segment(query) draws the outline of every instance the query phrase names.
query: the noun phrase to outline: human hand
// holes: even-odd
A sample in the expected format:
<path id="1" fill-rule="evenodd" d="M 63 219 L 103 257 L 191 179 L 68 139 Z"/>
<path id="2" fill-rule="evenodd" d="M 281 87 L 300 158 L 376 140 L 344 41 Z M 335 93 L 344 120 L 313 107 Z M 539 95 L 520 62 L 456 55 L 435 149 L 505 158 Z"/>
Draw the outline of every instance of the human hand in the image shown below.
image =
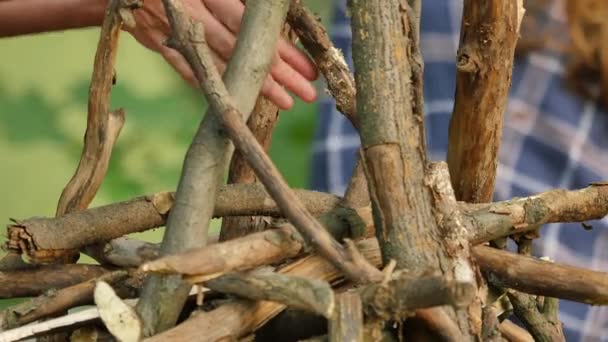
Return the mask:
<path id="1" fill-rule="evenodd" d="M 275 56 L 273 60 L 269 74 L 262 87 L 262 94 L 282 109 L 289 109 L 293 104 L 293 100 L 286 90 L 287 89 L 308 103 L 316 99 L 316 90 L 310 82 L 317 78 L 316 68 L 307 56 L 286 40 L 280 39 Z M 238 0 L 182 0 L 185 8 L 192 18 L 204 24 L 206 39 L 216 61 L 216 65 L 221 73 L 225 71 L 226 64 L 233 52 L 244 9 L 244 5 Z M 149 49 L 159 52 L 187 82 L 194 86 L 198 86 L 198 82 L 187 62 L 179 52 L 164 45 L 170 33 L 170 26 L 166 17 L 161 0 L 145 0 L 142 8 L 138 9 L 133 12 L 136 24 L 135 28 L 127 28 L 134 38 Z"/>

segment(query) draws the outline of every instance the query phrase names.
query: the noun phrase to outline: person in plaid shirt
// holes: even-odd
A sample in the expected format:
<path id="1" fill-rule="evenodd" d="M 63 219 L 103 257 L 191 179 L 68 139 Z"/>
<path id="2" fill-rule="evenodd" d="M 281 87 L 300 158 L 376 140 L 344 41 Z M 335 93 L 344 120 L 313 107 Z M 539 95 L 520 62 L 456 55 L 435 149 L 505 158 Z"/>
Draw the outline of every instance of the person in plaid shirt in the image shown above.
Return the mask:
<path id="1" fill-rule="evenodd" d="M 502 144 L 500 150 L 495 200 L 505 200 L 514 197 L 525 196 L 555 188 L 576 189 L 586 187 L 590 182 L 608 180 L 608 112 L 599 105 L 599 101 L 575 94 L 566 86 L 566 53 L 546 48 L 515 58 L 511 91 L 506 111 Z M 425 64 L 424 76 L 425 120 L 429 160 L 445 160 L 448 141 L 448 128 L 455 90 L 455 65 L 462 11 L 462 0 L 422 1 L 421 48 Z M 322 99 L 313 152 L 312 188 L 342 195 L 352 174 L 360 139 L 350 123 L 336 110 L 333 99 L 327 96 Z M 584 231 L 580 224 L 551 224 L 541 229 L 541 238 L 535 242 L 535 255 L 547 256 L 558 262 L 608 272 L 608 219 L 594 222 L 592 231 Z M 561 300 L 560 315 L 567 341 L 608 341 L 608 306 L 592 306 Z M 535 29 L 550 32 L 552 38 L 567 38 L 568 31 L 565 0 L 545 3 L 543 12 L 537 16 Z M 352 69 L 351 38 L 350 22 L 346 15 L 346 1 L 341 1 L 335 7 L 330 33 L 336 46 L 341 50 Z M 524 29 L 521 40 L 527 34 Z"/>

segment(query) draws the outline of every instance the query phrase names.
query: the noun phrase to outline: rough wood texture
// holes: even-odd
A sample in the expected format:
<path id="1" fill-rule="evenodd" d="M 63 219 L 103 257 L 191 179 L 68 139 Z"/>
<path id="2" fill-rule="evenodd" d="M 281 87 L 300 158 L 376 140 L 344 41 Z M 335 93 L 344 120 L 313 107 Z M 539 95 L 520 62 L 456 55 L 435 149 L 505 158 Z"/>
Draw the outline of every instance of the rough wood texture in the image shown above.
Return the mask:
<path id="1" fill-rule="evenodd" d="M 534 338 L 530 334 L 529 332 L 507 319 L 502 322 L 498 327 L 498 329 L 503 336 L 510 342 L 534 342 Z"/>
<path id="2" fill-rule="evenodd" d="M 329 341 L 334 342 L 362 342 L 363 340 L 364 325 L 362 304 L 360 295 L 355 291 L 350 290 L 340 293 L 337 297 L 336 308 L 333 316 L 329 321 L 329 330 L 328 328 Z"/>
<path id="3" fill-rule="evenodd" d="M 608 305 L 608 273 L 593 271 L 566 265 L 554 263 L 527 256 L 523 256 L 478 245 L 474 250 L 474 256 L 490 282 L 499 286 L 516 289 L 523 292 L 565 299 L 595 305 Z"/>
<path id="4" fill-rule="evenodd" d="M 182 254 L 165 257 L 142 265 L 141 269 L 146 272 L 169 273 L 188 275 L 206 276 L 234 271 L 249 269 L 264 265 L 277 263 L 288 258 L 295 257 L 303 251 L 304 243 L 293 227 L 287 225 L 280 229 L 274 229 L 252 234 L 239 238 L 211 245 L 204 248 L 192 250 Z"/>
<path id="5" fill-rule="evenodd" d="M 510 86 L 514 53 L 519 29 L 517 1 L 486 1 L 482 3 L 472 0 L 465 0 L 464 4 L 460 42 L 457 59 L 457 70 L 455 102 L 449 130 L 448 163 L 457 199 L 469 202 L 489 202 L 492 198 L 496 174 L 498 152 L 502 134 L 503 116 Z"/>
<path id="6" fill-rule="evenodd" d="M 120 12 L 128 14 L 128 10 L 137 6 L 136 2 L 125 0 L 114 0 L 109 2 L 101 29 L 89 91 L 87 126 L 84 139 L 84 146 L 79 165 L 74 175 L 64 189 L 59 200 L 56 216 L 60 216 L 66 213 L 84 209 L 89 205 L 96 193 L 106 173 L 113 145 L 125 121 L 123 109 L 110 112 L 110 93 L 114 80 L 115 72 L 114 67 L 119 37 L 123 23 L 123 17 Z"/>
<path id="7" fill-rule="evenodd" d="M 261 94 L 258 98 L 247 124 L 254 136 L 267 153 L 269 150 L 272 136 L 279 114 L 279 108 Z M 265 229 L 267 225 L 265 217 L 245 216 L 239 217 L 230 217 L 222 219 L 222 226 L 220 232 L 220 240 L 224 241 Z M 234 184 L 237 183 L 257 183 L 257 178 L 254 171 L 248 164 L 239 151 L 236 150 L 231 161 L 228 177 L 228 183 Z M 288 24 L 284 24 L 282 36 L 293 43 L 295 43 L 297 37 L 291 29 Z"/>
<path id="8" fill-rule="evenodd" d="M 561 323 L 558 316 L 558 303 L 557 299 L 546 297 L 543 304 L 540 308 L 534 297 L 512 291 L 508 291 L 507 293 L 513 305 L 515 313 L 520 319 L 537 342 L 554 342 L 565 341 Z"/>
<path id="9" fill-rule="evenodd" d="M 278 107 L 261 95 L 257 101 L 249 119 L 247 125 L 257 140 L 266 152 L 268 152 L 270 145 L 273 130 L 279 115 Z M 223 241 L 246 235 L 264 229 L 265 225 L 264 217 L 245 216 L 239 217 L 227 217 L 222 220 L 222 226 L 220 232 L 220 240 Z M 234 154 L 231 162 L 228 177 L 228 183 L 232 184 L 237 183 L 245 184 L 250 183 L 257 183 L 257 178 L 255 173 L 243 157 L 238 149 Z"/>
<path id="10" fill-rule="evenodd" d="M 173 26 L 179 35 L 199 44 L 186 44 L 183 38 L 177 41 L 177 47 L 188 61 L 200 82 L 201 87 L 211 106 L 216 112 L 226 131 L 235 145 L 255 171 L 257 176 L 285 215 L 298 230 L 318 251 L 322 255 L 339 268 L 352 280 L 356 282 L 369 282 L 381 278 L 381 273 L 361 256 L 352 242 L 347 241 L 346 248 L 338 243 L 325 229 L 306 209 L 298 199 L 246 125 L 240 112 L 232 103 L 231 97 L 220 78 L 212 60 L 210 51 L 203 38 L 202 27 Z"/>
<path id="11" fill-rule="evenodd" d="M 368 183 L 371 197 L 377 236 L 385 263 L 392 259 L 396 260 L 398 267 L 417 273 L 432 272 L 442 269 L 451 276 L 456 269 L 442 243 L 442 233 L 435 217 L 431 190 L 425 181 L 426 157 L 422 107 L 418 106 L 422 83 L 416 79 L 416 49 L 411 46 L 417 40 L 418 28 L 414 27 L 418 21 L 409 19 L 415 14 L 405 1 L 393 1 L 387 2 L 352 0 L 351 4 L 353 41 L 353 55 L 357 88 L 357 108 Z M 466 314 L 462 314 L 458 319 L 461 331 L 467 340 L 472 339 L 478 329 L 471 326 Z"/>
<path id="12" fill-rule="evenodd" d="M 212 311 L 199 314 L 191 318 L 170 330 L 147 339 L 144 341 L 216 341 L 221 338 L 234 339 L 244 336 L 255 330 L 282 311 L 286 306 L 277 303 L 264 301 L 260 302 L 254 302 L 243 300 L 238 300 L 222 306 Z M 341 272 L 325 259 L 318 256 L 308 256 L 282 268 L 278 271 L 283 274 L 321 280 L 331 283 L 342 277 Z M 370 263 L 378 266 L 381 262 L 378 245 L 375 239 L 368 239 L 357 243 L 357 247 Z M 209 333 L 201 336 L 201 331 L 205 331 Z M 217 322 L 223 322 L 219 327 Z"/>
<path id="13" fill-rule="evenodd" d="M 225 135 L 217 112 L 210 110 L 205 116 L 187 152 L 176 194 L 175 204 L 169 215 L 161 249 L 162 254 L 166 255 L 205 245 L 215 200 L 234 148 Z M 234 53 L 227 66 L 224 77 L 229 94 L 239 94 L 232 106 L 245 113 L 246 121 L 255 103 L 270 65 L 289 4 L 286 0 L 269 1 L 251 2 L 246 7 Z M 144 323 L 144 335 L 148 336 L 156 332 L 162 331 L 174 325 L 186 299 L 190 286 L 182 281 L 179 277 L 151 275 L 142 292 L 142 299 L 138 304 L 138 312 Z M 201 23 L 191 21 L 179 0 L 163 0 L 163 4 L 172 29 L 172 45 L 182 44 L 190 47 L 190 54 L 183 56 L 190 61 L 198 59 L 194 45 L 200 46 L 205 44 Z M 207 75 L 195 66 L 191 64 L 199 81 L 208 81 Z M 214 107 L 222 112 L 225 108 Z M 190 30 L 197 35 L 190 35 Z M 212 97 L 206 99 L 211 102 Z"/>
<path id="14" fill-rule="evenodd" d="M 462 308 L 468 306 L 475 296 L 476 288 L 469 283 L 460 283 L 456 281 L 447 280 L 440 276 L 413 274 L 402 271 L 397 271 L 389 282 L 370 285 L 364 289 L 362 294 L 366 315 L 374 317 L 378 317 L 384 320 L 404 318 L 411 314 L 415 309 L 446 305 Z"/>
<path id="15" fill-rule="evenodd" d="M 470 221 L 472 233 L 470 238 L 472 243 L 476 244 L 517 233 L 521 233 L 536 229 L 539 225 L 556 222 L 583 222 L 587 220 L 601 219 L 608 214 L 608 183 L 599 182 L 580 190 L 569 191 L 560 189 L 552 190 L 529 197 L 494 203 L 483 208 L 466 213 L 464 218 Z"/>
<path id="16" fill-rule="evenodd" d="M 347 65 L 341 52 L 335 48 L 327 32 L 316 16 L 302 5 L 302 0 L 296 0 L 291 2 L 287 18 L 290 25 L 298 35 L 302 44 L 314 60 L 319 70 L 326 80 L 329 91 L 336 100 L 337 109 L 347 117 L 354 127 L 358 127 L 358 121 L 356 113 L 356 90 L 353 77 Z"/>
<path id="17" fill-rule="evenodd" d="M 267 268 L 264 268 L 244 273 L 231 273 L 205 282 L 205 286 L 215 291 L 237 295 L 247 299 L 277 302 L 287 306 L 310 311 L 327 318 L 332 316 L 335 306 L 335 300 L 333 291 L 330 285 L 326 282 L 314 279 L 277 273 Z"/>
<path id="18" fill-rule="evenodd" d="M 0 298 L 8 298 L 37 296 L 50 289 L 57 288 L 62 288 L 80 283 L 86 280 L 97 277 L 109 271 L 101 266 L 77 264 L 79 265 L 52 265 L 25 270 L 5 272 L 0 272 Z"/>
<path id="19" fill-rule="evenodd" d="M 29 219 L 16 221 L 7 227 L 8 237 L 7 249 L 33 257 L 39 254 L 51 254 L 54 249 L 74 249 L 100 242 L 104 242 L 131 233 L 138 232 L 162 226 L 165 224 L 167 216 L 174 204 L 174 192 L 162 192 L 99 207 L 71 213 L 55 218 L 34 217 Z M 261 184 L 234 184 L 220 188 L 213 215 L 217 217 L 251 215 L 259 215 L 280 217 L 282 212 Z M 339 197 L 323 193 L 304 190 L 294 190 L 295 194 L 310 213 L 317 216 L 336 208 L 340 200 Z"/>
<path id="20" fill-rule="evenodd" d="M 14 328 L 67 310 L 77 306 L 92 303 L 93 299 L 93 292 L 97 281 L 102 280 L 110 283 L 114 283 L 127 277 L 128 273 L 125 271 L 115 271 L 60 290 L 46 294 L 5 310 L 0 313 L 0 329 L 4 330 Z"/>

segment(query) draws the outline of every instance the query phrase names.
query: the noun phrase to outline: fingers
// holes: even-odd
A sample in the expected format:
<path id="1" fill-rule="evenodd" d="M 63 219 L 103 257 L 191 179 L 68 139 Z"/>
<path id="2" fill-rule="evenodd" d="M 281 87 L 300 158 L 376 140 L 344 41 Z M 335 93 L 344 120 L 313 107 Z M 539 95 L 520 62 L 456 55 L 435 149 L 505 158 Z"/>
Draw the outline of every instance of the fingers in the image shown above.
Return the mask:
<path id="1" fill-rule="evenodd" d="M 317 68 L 306 54 L 289 42 L 283 38 L 281 38 L 278 43 L 278 48 L 279 54 L 282 60 L 293 68 L 308 80 L 313 81 L 317 79 L 318 75 Z"/>
<path id="2" fill-rule="evenodd" d="M 235 34 L 239 32 L 241 21 L 244 11 L 244 5 L 238 0 L 203 0 L 204 4 L 211 12 L 217 18 L 221 18 L 222 23 L 232 32 Z"/>
<path id="3" fill-rule="evenodd" d="M 279 58 L 275 58 L 271 71 L 273 78 L 307 102 L 312 102 L 316 97 L 316 89 L 308 82 L 317 79 L 317 73 L 314 65 L 307 56 L 292 44 L 281 38 L 278 44 Z M 233 36 L 238 33 L 244 11 L 244 5 L 238 0 L 203 0 L 205 5 L 213 15 L 213 19 L 221 18 L 221 23 L 217 22 L 232 32 L 232 42 L 229 51 L 222 51 L 222 56 L 227 60 L 231 53 L 236 40 Z M 225 42 L 230 39 L 226 37 Z"/>
<path id="4" fill-rule="evenodd" d="M 280 84 L 284 86 L 303 100 L 307 102 L 312 102 L 317 98 L 316 90 L 312 84 L 305 77 L 290 66 L 290 65 L 283 62 L 273 63 L 270 71 L 273 78 Z"/>
<path id="5" fill-rule="evenodd" d="M 175 50 L 165 46 L 163 46 L 158 49 L 166 61 L 179 73 L 181 77 L 194 87 L 199 87 L 199 83 L 192 71 L 188 63 L 180 53 Z M 294 102 L 290 95 L 269 75 L 265 80 L 262 88 L 261 93 L 282 110 L 288 110 L 293 106 Z M 212 51 L 216 67 L 217 67 L 220 74 L 224 73 L 226 66 L 224 62 L 214 53 Z"/>

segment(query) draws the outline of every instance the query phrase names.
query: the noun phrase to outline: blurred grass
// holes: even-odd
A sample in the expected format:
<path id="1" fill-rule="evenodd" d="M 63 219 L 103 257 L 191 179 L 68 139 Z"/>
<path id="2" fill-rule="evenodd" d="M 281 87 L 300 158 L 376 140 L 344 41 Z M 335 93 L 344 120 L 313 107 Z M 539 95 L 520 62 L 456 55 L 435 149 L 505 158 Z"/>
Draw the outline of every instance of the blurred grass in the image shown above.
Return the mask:
<path id="1" fill-rule="evenodd" d="M 6 222 L 11 218 L 23 219 L 33 216 L 52 216 L 61 191 L 74 172 L 80 156 L 83 135 L 86 124 L 86 109 L 88 85 L 99 31 L 95 28 L 4 39 L 0 39 L 1 60 L 0 69 L 0 189 L 0 217 Z M 200 121 L 204 108 L 202 97 L 187 86 L 159 56 L 143 48 L 127 34 L 122 34 L 117 61 L 117 84 L 112 91 L 112 108 L 123 107 L 127 110 L 127 120 L 114 151 L 107 175 L 99 192 L 91 206 L 97 206 L 153 192 L 175 189 L 186 149 Z M 274 135 L 270 155 L 292 187 L 308 187 L 311 141 L 316 119 L 316 106 L 298 101 L 293 109 L 282 113 Z M 330 4 L 319 0 L 306 2 L 326 23 Z M 149 241 L 160 241 L 163 229 L 133 235 Z M 217 229 L 219 223 L 216 219 L 213 223 L 213 229 Z M 0 308 L 13 302 L 0 302 Z M 2 233 L 0 243 L 6 238 Z M 80 262 L 91 262 L 85 258 Z"/>

